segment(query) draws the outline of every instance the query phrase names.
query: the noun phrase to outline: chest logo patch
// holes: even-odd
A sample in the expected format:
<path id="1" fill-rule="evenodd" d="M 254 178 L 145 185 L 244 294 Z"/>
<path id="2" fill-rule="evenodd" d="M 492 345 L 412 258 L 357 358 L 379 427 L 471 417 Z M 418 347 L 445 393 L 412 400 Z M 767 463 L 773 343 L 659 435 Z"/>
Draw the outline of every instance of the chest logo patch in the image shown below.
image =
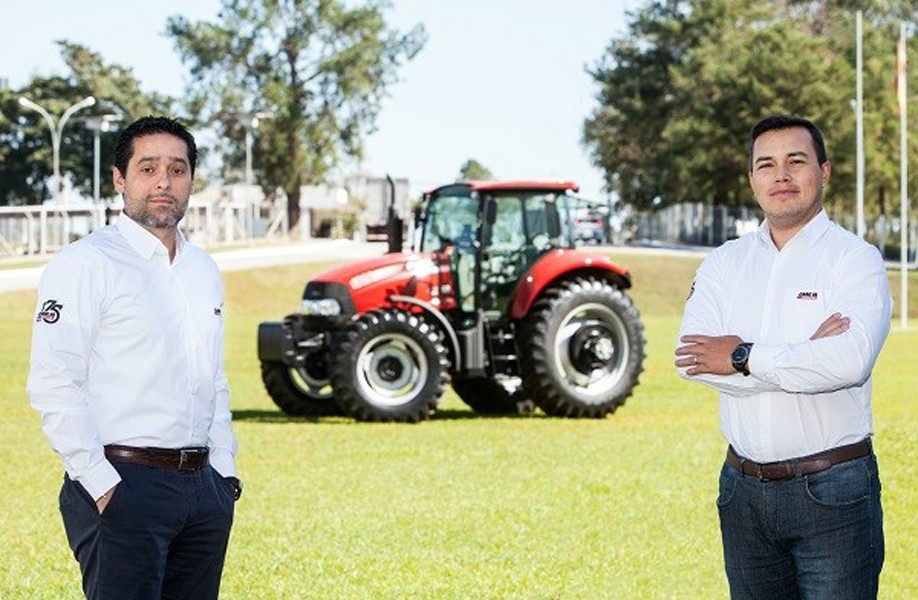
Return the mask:
<path id="1" fill-rule="evenodd" d="M 799 292 L 798 291 L 797 300 L 812 301 L 818 300 L 818 292 L 812 291 L 809 292 L 803 291 Z"/>
<path id="2" fill-rule="evenodd" d="M 52 299 L 44 302 L 36 317 L 36 322 L 42 321 L 51 324 L 56 323 L 60 318 L 63 305 L 53 299 Z"/>
<path id="3" fill-rule="evenodd" d="M 220 316 L 222 315 L 222 311 L 221 308 L 217 307 L 216 306 L 213 310 L 214 317 L 215 316 Z"/>

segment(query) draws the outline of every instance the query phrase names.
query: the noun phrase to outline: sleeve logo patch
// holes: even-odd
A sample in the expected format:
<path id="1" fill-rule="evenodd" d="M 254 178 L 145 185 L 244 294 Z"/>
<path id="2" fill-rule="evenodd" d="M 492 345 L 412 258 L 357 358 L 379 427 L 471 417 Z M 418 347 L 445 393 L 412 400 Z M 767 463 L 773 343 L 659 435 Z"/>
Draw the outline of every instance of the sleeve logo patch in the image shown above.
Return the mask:
<path id="1" fill-rule="evenodd" d="M 36 322 L 42 321 L 51 324 L 56 323 L 60 318 L 63 305 L 52 299 L 44 302 L 36 318 Z"/>
<path id="2" fill-rule="evenodd" d="M 798 293 L 796 299 L 799 300 L 810 301 L 814 301 L 818 299 L 818 292 L 812 291 L 810 292 L 802 291 Z"/>

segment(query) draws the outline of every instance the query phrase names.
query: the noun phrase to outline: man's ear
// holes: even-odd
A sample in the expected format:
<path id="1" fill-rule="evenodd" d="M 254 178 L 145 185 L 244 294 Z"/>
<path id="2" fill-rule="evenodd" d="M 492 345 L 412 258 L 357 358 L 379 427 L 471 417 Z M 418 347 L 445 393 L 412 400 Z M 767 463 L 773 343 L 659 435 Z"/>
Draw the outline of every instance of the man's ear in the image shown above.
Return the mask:
<path id="1" fill-rule="evenodd" d="M 112 172 L 113 184 L 115 189 L 119 194 L 124 192 L 124 178 L 120 171 L 117 167 L 113 167 Z"/>

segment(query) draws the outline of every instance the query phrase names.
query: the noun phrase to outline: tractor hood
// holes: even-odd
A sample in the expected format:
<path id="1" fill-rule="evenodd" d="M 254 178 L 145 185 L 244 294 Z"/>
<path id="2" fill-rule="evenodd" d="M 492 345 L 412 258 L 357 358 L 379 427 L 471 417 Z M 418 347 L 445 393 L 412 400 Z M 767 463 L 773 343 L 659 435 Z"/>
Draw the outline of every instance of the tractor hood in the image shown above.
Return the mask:
<path id="1" fill-rule="evenodd" d="M 346 264 L 323 271 L 314 277 L 307 285 L 303 296 L 304 300 L 334 297 L 344 300 L 343 296 L 348 296 L 356 313 L 363 313 L 380 307 L 388 303 L 388 297 L 392 295 L 403 295 L 427 299 L 438 294 L 441 269 L 435 254 L 429 253 L 392 253 L 376 258 Z M 443 265 L 444 277 L 449 277 L 448 265 Z"/>

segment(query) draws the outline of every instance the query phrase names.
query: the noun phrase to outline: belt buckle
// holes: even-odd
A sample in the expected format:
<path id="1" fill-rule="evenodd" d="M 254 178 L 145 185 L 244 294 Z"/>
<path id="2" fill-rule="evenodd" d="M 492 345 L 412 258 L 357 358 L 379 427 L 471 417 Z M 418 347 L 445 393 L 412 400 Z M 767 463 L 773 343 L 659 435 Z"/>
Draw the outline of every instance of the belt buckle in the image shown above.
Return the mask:
<path id="1" fill-rule="evenodd" d="M 755 476 L 762 482 L 768 481 L 763 472 L 763 463 L 755 463 Z"/>
<path id="2" fill-rule="evenodd" d="M 180 449 L 178 470 L 183 471 L 191 471 L 196 470 L 200 460 L 200 456 L 203 452 L 203 450 L 195 448 L 189 449 Z M 198 461 L 193 464 L 191 462 L 195 460 Z"/>

